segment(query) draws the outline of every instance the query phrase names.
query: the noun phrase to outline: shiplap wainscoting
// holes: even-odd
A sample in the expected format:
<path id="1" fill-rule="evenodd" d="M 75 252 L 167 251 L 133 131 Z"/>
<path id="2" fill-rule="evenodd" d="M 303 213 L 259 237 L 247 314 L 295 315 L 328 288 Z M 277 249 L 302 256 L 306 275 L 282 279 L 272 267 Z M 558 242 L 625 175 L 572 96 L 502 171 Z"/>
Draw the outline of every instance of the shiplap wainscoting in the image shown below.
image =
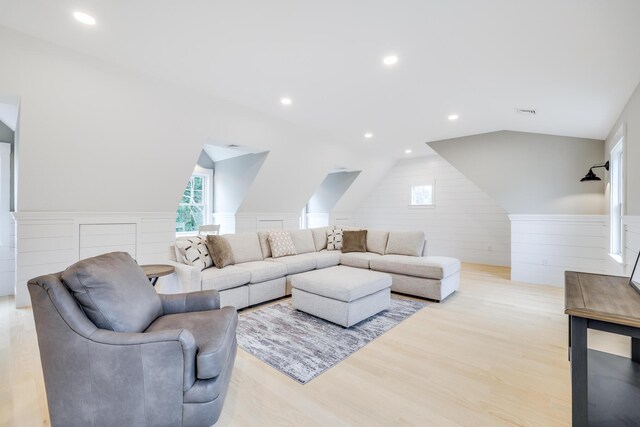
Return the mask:
<path id="1" fill-rule="evenodd" d="M 167 261 L 169 247 L 175 240 L 175 212 L 145 213 L 72 213 L 47 212 L 16 212 L 14 216 L 16 223 L 16 307 L 23 307 L 31 305 L 26 285 L 28 280 L 36 276 L 63 270 L 71 264 L 81 259 L 112 251 L 127 251 L 141 264 L 160 263 Z"/>
<path id="2" fill-rule="evenodd" d="M 235 233 L 254 232 L 270 230 L 292 230 L 300 228 L 300 224 L 301 212 L 269 213 L 239 213 L 235 214 Z"/>
<path id="3" fill-rule="evenodd" d="M 625 267 L 624 274 L 630 276 L 631 274 L 640 250 L 640 216 L 625 216 L 623 221 L 625 229 L 624 248 L 625 246 Z"/>
<path id="4" fill-rule="evenodd" d="M 15 224 L 13 218 L 9 215 L 6 216 L 7 226 L 6 242 L 2 242 L 0 246 L 0 296 L 13 295 L 15 292 L 16 277 L 15 279 Z"/>
<path id="5" fill-rule="evenodd" d="M 472 182 L 441 157 L 436 155 L 399 161 L 356 211 L 356 225 L 366 228 L 388 230 L 424 230 L 427 237 L 429 255 L 453 256 L 467 262 L 506 266 L 510 266 L 510 223 L 506 211 Z M 410 193 L 412 185 L 428 184 L 435 181 L 435 207 L 410 207 Z"/>
<path id="6" fill-rule="evenodd" d="M 569 270 L 606 274 L 611 272 L 610 259 L 608 252 L 608 217 L 603 215 L 510 215 L 511 223 L 511 241 L 512 255 L 511 278 L 515 281 L 558 286 L 564 286 L 564 271 Z"/>

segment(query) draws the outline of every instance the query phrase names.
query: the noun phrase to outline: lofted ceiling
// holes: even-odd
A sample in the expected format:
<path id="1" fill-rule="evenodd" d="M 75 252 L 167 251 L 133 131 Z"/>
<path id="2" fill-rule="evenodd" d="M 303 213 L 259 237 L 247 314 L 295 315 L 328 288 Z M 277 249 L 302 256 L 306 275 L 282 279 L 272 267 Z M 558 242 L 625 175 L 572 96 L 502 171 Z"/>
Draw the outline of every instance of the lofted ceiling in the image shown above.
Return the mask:
<path id="1" fill-rule="evenodd" d="M 318 131 L 343 143 L 402 158 L 406 149 L 413 149 L 413 156 L 430 150 L 423 142 L 494 131 L 502 129 L 604 139 L 640 79 L 640 0 L 433 0 L 273 1 L 63 0 L 0 0 L 0 25 L 76 50 L 154 77 L 237 103 Z M 82 25 L 71 17 L 77 9 L 93 15 L 98 22 L 93 28 Z M 400 61 L 390 68 L 381 63 L 384 55 L 396 54 Z M 536 108 L 536 116 L 516 115 L 516 108 Z M 291 97 L 292 105 L 282 106 L 280 97 Z M 455 122 L 446 118 L 452 113 L 460 116 Z M 364 132 L 373 132 L 373 138 L 364 139 Z"/>

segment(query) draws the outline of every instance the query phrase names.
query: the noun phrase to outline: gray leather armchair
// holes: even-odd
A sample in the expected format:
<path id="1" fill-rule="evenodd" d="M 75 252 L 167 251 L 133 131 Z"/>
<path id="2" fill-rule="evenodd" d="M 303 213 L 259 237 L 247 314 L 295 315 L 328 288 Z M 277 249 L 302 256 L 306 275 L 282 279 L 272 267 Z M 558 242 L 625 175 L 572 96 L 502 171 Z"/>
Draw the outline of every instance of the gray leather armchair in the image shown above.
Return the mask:
<path id="1" fill-rule="evenodd" d="M 81 261 L 63 272 L 31 279 L 28 284 L 34 314 L 52 426 L 210 426 L 216 422 L 221 411 L 236 355 L 237 312 L 231 306 L 220 309 L 217 291 L 209 291 L 172 295 L 158 295 L 133 259 L 127 253 L 112 253 Z"/>

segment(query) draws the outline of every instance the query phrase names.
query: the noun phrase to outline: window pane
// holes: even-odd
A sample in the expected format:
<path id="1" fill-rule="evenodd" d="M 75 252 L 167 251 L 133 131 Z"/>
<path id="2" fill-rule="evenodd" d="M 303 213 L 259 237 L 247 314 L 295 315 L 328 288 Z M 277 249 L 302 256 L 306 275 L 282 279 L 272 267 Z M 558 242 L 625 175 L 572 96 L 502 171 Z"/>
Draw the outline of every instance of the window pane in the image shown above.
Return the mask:
<path id="1" fill-rule="evenodd" d="M 190 178 L 181 199 L 180 204 L 177 210 L 176 219 L 176 232 L 193 232 L 198 230 L 198 227 L 204 223 L 207 209 L 205 205 L 205 197 L 204 190 L 206 186 L 205 181 L 208 177 L 195 175 Z"/>
<path id="2" fill-rule="evenodd" d="M 412 186 L 412 192 L 411 197 L 412 195 L 411 204 L 414 205 L 429 205 L 433 204 L 433 200 L 432 195 L 433 185 L 423 185 L 419 186 Z"/>

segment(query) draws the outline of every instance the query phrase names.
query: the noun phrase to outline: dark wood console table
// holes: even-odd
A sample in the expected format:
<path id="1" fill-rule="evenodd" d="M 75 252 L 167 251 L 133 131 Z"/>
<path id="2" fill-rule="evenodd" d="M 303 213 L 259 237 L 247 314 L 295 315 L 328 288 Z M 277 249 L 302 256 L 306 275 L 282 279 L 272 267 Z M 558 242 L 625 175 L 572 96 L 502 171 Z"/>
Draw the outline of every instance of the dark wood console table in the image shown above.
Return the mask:
<path id="1" fill-rule="evenodd" d="M 629 278 L 576 272 L 565 272 L 565 312 L 569 317 L 569 358 L 571 366 L 572 398 L 572 426 L 640 426 L 640 296 L 629 284 Z M 631 359 L 594 350 L 587 349 L 587 332 L 589 328 L 631 337 Z"/>

